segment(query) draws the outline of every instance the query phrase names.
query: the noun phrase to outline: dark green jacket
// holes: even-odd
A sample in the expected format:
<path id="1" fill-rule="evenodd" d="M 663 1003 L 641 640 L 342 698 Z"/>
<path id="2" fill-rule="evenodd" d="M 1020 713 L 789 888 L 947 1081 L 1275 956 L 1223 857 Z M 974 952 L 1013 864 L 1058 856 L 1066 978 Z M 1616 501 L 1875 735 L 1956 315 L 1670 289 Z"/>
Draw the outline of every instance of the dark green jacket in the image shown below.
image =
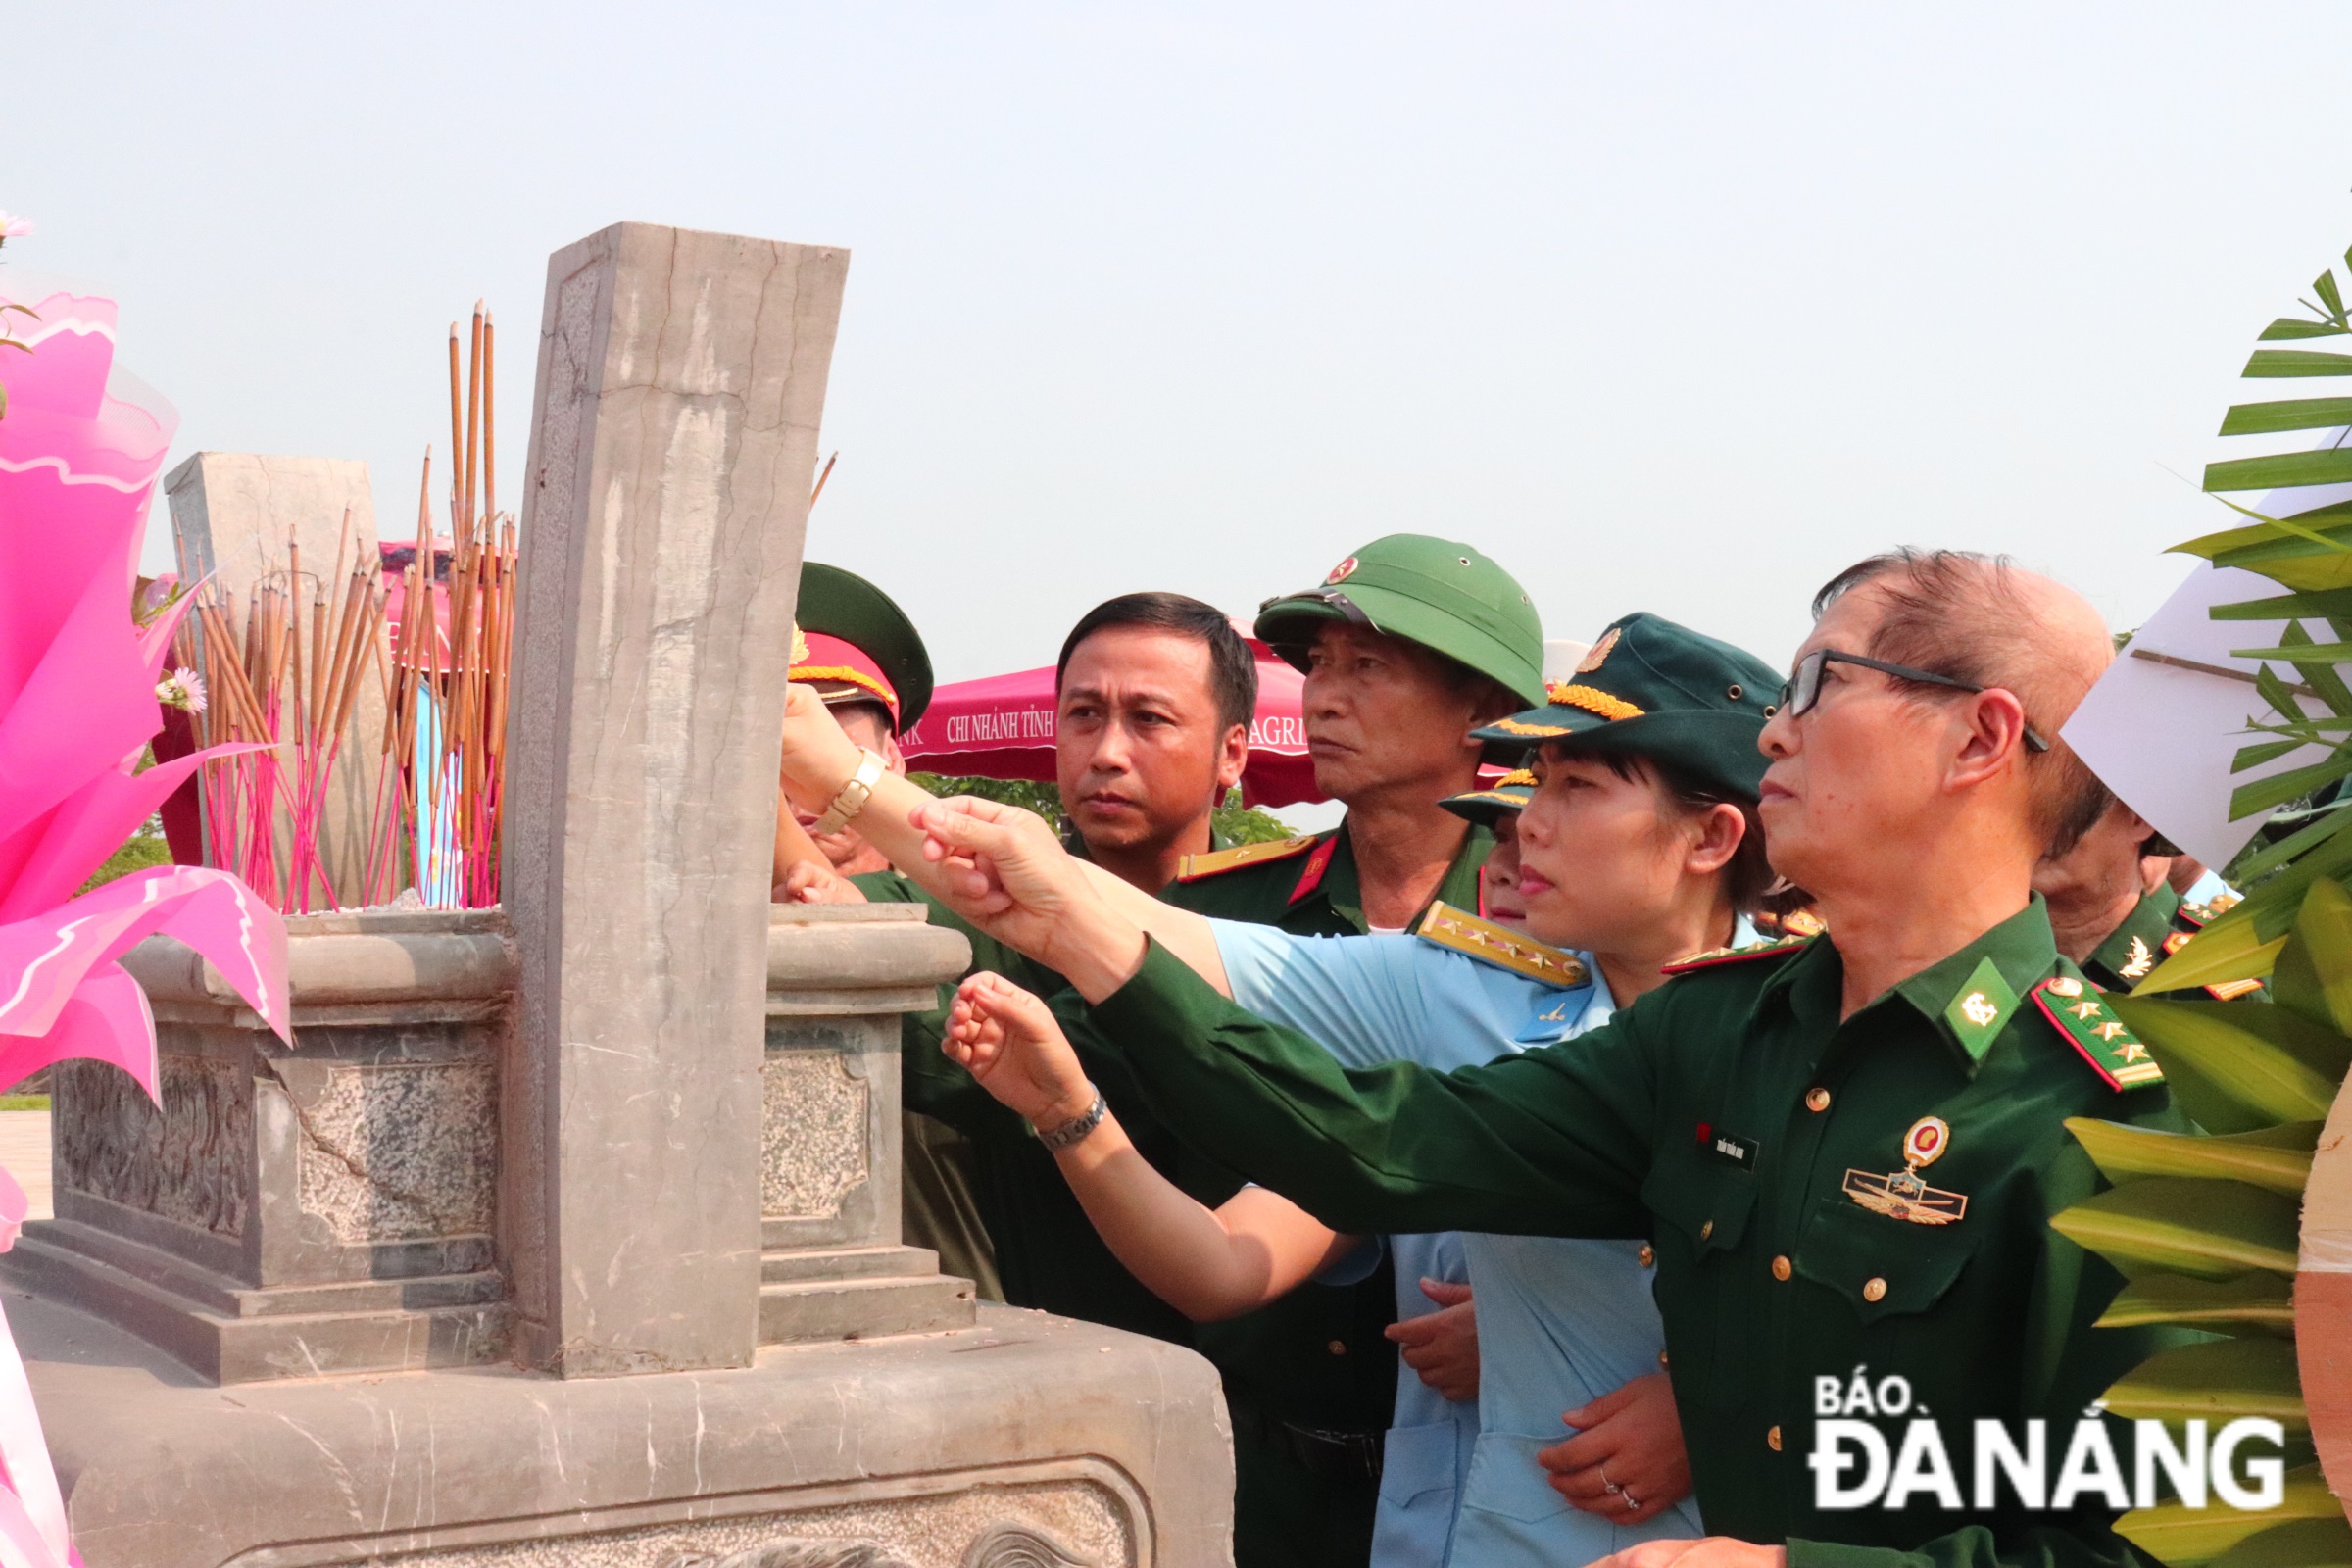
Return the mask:
<path id="1" fill-rule="evenodd" d="M 1710 1532 L 1789 1545 L 1793 1568 L 1830 1563 L 1979 1565 L 2129 1563 L 2132 1556 L 2096 1506 L 2071 1514 L 1945 1513 L 1924 1499 L 1902 1510 L 1820 1511 L 1808 1466 L 1818 1379 L 1900 1374 L 1941 1427 L 1966 1491 L 1973 1418 L 2051 1422 L 2052 1477 L 2074 1419 L 2118 1376 L 2169 1338 L 2090 1327 L 2121 1282 L 2109 1266 L 2049 1229 L 2047 1218 L 2102 1185 L 2062 1121 L 2073 1115 L 2180 1127 L 2162 1082 L 2117 1091 L 2030 993 L 2045 977 L 2078 973 L 2058 958 L 2040 901 L 1840 1023 L 1841 961 L 1828 938 L 1681 976 L 1580 1039 L 1442 1076 L 1406 1064 L 1348 1072 L 1314 1042 L 1245 1013 L 1160 949 L 1094 1016 L 1162 1117 L 1204 1152 L 1296 1200 L 1343 1232 L 1467 1231 L 1655 1239 L 1657 1292 L 1697 1495 Z M 1906 1134 L 1931 1115 L 1950 1128 L 1924 1180 L 1968 1201 L 1956 1223 L 1911 1223 L 1853 1201 L 1846 1179 L 1903 1172 Z"/>

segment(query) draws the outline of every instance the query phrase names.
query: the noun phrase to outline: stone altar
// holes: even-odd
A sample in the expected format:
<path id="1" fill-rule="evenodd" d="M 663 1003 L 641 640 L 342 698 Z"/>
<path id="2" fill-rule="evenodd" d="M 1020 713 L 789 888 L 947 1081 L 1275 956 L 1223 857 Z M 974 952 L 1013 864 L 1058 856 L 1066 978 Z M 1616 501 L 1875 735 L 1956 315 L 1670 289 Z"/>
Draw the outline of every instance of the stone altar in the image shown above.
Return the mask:
<path id="1" fill-rule="evenodd" d="M 165 1060 L 161 1110 L 92 1067 L 63 1075 L 56 1108 L 58 1219 L 30 1227 L 0 1272 L 84 1558 L 95 1568 L 361 1564 L 986 1568 L 1229 1564 L 1232 1460 L 1217 1377 L 1192 1352 L 1083 1323 L 987 1306 L 898 1237 L 898 1020 L 967 961 L 964 942 L 906 907 L 770 908 L 765 890 L 791 607 L 844 253 L 620 224 L 553 258 L 526 511 L 503 911 L 339 913 L 291 921 L 292 1042 L 276 1042 L 186 950 L 153 942 L 127 959 L 155 1005 Z"/>

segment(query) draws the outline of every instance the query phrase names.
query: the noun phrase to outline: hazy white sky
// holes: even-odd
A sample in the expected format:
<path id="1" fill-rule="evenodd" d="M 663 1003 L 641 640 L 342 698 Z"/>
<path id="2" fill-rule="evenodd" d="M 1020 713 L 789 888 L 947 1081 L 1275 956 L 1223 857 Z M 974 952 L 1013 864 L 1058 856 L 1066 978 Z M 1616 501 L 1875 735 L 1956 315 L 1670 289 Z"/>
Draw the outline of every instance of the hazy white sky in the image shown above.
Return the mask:
<path id="1" fill-rule="evenodd" d="M 422 444 L 446 436 L 444 331 L 480 295 L 503 318 L 502 477 L 518 496 L 546 255 L 613 220 L 634 219 L 851 247 L 854 259 L 823 444 L 843 456 L 811 524 L 810 553 L 875 576 L 910 609 L 948 680 L 1045 662 L 1081 610 L 1119 590 L 1175 587 L 1244 613 L 1384 532 L 1413 528 L 1474 541 L 1531 585 L 1552 635 L 1582 637 L 1631 609 L 1659 611 L 1785 661 L 1815 584 L 1861 554 L 1901 541 L 2007 550 L 2090 591 L 2119 626 L 2143 616 L 2185 570 L 2163 547 L 2228 519 L 2190 487 L 2255 332 L 2352 240 L 2340 76 L 2352 17 L 2343 5 L 888 6 L 884 5 L 118 5 L 79 0 L 9 49 L 0 202 L 41 223 L 7 259 L 109 286 L 122 302 L 122 361 L 180 406 L 178 457 L 202 448 L 366 458 L 388 535 L 412 515 Z"/>

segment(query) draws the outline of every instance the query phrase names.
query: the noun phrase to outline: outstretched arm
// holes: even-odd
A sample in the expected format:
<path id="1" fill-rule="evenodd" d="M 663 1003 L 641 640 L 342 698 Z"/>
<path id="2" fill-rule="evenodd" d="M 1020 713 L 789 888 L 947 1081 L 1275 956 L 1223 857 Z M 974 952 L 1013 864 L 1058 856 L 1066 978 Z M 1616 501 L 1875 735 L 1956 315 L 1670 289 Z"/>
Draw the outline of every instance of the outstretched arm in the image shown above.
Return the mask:
<path id="1" fill-rule="evenodd" d="M 1066 973 L 1064 955 L 1115 963 L 1120 953 L 1138 957 L 1147 932 L 1222 991 L 1226 984 L 1207 919 L 1172 906 L 1067 854 L 1035 812 L 975 799 L 943 804 L 900 776 L 884 772 L 855 820 L 859 832 L 898 867 L 973 924 L 1047 966 Z M 862 757 L 808 687 L 797 685 L 788 690 L 782 775 L 788 795 L 807 809 L 823 811 L 857 776 Z"/>
<path id="2" fill-rule="evenodd" d="M 1273 1193 L 1249 1187 L 1214 1211 L 1183 1192 L 1145 1160 L 1107 1109 L 1091 1133 L 1054 1152 L 1058 1167 L 1105 1244 L 1139 1281 L 1194 1321 L 1221 1320 L 1256 1308 L 1294 1289 L 1352 1245 Z M 952 1007 L 943 1049 L 996 1098 L 1045 1132 L 1088 1114 L 1097 1094 L 1051 1011 L 1037 997 L 992 973 L 980 973 L 964 981 Z"/>

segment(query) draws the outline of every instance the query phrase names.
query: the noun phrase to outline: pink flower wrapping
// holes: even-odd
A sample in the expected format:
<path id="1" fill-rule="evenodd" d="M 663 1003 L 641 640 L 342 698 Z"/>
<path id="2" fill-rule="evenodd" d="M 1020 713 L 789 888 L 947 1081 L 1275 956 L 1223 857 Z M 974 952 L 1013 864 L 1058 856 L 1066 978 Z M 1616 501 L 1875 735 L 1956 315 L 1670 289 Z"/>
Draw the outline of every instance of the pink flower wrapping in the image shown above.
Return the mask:
<path id="1" fill-rule="evenodd" d="M 140 629 L 131 603 L 140 531 L 176 416 L 163 399 L 112 368 L 114 303 L 60 288 L 24 290 L 0 272 L 0 296 L 35 306 L 42 319 L 24 334 L 35 347 L 0 366 L 10 404 L 0 426 L 0 1089 L 51 1063 L 81 1057 L 118 1066 L 157 1095 L 157 1038 L 145 995 L 116 959 L 146 936 L 168 935 L 200 952 L 281 1039 L 289 1034 L 285 931 L 280 916 L 233 875 L 178 865 L 140 872 L 75 897 L 75 891 L 207 756 L 136 772 L 143 746 L 163 725 L 156 690 L 181 605 Z M 46 1568 L 78 1563 L 21 1357 L 0 1319 L 0 1568 Z M 27 1212 L 22 1187 L 0 1170 L 0 1250 L 12 1246 Z"/>

